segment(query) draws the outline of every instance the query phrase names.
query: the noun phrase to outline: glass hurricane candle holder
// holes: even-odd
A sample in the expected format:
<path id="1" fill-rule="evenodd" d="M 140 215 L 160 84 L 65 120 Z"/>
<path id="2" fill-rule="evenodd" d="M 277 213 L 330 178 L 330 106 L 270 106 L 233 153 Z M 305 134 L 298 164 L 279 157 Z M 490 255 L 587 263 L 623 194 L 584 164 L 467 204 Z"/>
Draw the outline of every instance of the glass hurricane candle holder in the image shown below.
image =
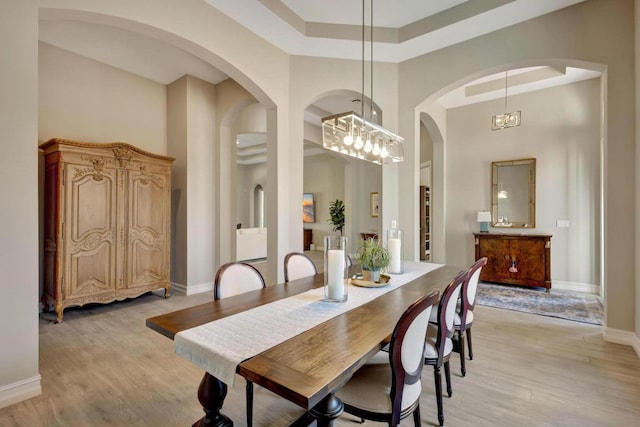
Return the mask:
<path id="1" fill-rule="evenodd" d="M 387 229 L 387 244 L 390 255 L 390 262 L 387 268 L 387 272 L 393 274 L 403 274 L 403 268 L 402 256 L 403 252 L 403 234 L 402 230 L 395 228 Z"/>
<path id="2" fill-rule="evenodd" d="M 347 286 L 348 273 L 347 250 L 347 238 L 343 236 L 325 236 L 324 241 L 324 300 L 331 302 L 342 302 L 346 301 L 348 297 Z"/>

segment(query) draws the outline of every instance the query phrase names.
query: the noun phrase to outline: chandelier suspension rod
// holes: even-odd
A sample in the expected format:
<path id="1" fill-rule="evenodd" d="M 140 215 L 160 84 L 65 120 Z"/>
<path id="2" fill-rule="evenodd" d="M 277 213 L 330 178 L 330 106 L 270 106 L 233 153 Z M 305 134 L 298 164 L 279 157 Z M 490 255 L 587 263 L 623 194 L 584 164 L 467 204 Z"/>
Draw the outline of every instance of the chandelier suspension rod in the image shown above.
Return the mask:
<path id="1" fill-rule="evenodd" d="M 374 0 L 370 0 L 370 115 L 369 119 L 373 122 L 373 61 L 373 45 L 374 41 L 373 36 L 373 4 Z"/>
<path id="2" fill-rule="evenodd" d="M 362 3 L 362 71 L 361 94 L 361 115 L 364 120 L 364 93 L 365 81 L 364 83 L 365 77 L 365 0 L 363 0 Z"/>
<path id="3" fill-rule="evenodd" d="M 504 105 L 505 103 L 504 112 L 507 113 L 507 105 L 508 87 L 508 71 L 509 70 L 505 71 L 505 100 Z"/>

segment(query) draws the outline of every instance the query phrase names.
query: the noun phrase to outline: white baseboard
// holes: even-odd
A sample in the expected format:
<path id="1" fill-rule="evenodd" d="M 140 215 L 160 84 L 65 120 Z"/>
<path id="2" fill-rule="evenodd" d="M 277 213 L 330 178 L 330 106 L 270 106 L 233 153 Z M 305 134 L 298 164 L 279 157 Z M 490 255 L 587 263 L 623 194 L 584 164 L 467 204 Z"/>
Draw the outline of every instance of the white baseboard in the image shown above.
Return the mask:
<path id="1" fill-rule="evenodd" d="M 37 375 L 17 382 L 0 387 L 0 408 L 3 408 L 39 395 L 42 393 L 41 382 L 41 376 Z"/>
<path id="2" fill-rule="evenodd" d="M 179 283 L 173 282 L 171 282 L 171 292 L 172 294 L 176 292 L 178 293 L 185 294 L 186 294 L 186 286 L 183 285 Z"/>
<path id="3" fill-rule="evenodd" d="M 195 285 L 187 286 L 177 283 L 172 283 L 172 289 L 177 292 L 184 294 L 188 296 L 205 292 L 213 292 L 214 286 L 214 282 L 203 283 Z"/>
<path id="4" fill-rule="evenodd" d="M 607 327 L 603 329 L 603 337 L 605 341 L 618 344 L 628 345 L 632 347 L 640 359 L 640 341 L 639 337 L 630 331 L 626 331 Z"/>
<path id="5" fill-rule="evenodd" d="M 586 283 L 569 282 L 554 280 L 552 282 L 552 289 L 569 291 L 578 292 L 589 293 L 593 294 L 600 295 L 600 286 Z"/>

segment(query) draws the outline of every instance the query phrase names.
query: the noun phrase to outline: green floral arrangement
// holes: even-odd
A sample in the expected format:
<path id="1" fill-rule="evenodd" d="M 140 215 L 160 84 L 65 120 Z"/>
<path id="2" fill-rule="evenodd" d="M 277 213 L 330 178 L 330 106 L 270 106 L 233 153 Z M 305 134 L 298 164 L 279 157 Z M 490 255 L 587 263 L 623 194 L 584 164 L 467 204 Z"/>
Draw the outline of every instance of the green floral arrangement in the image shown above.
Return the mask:
<path id="1" fill-rule="evenodd" d="M 359 255 L 359 260 L 362 270 L 374 271 L 382 269 L 388 266 L 390 262 L 390 252 L 376 239 L 371 238 L 364 241 Z"/>
<path id="2" fill-rule="evenodd" d="M 345 207 L 342 201 L 338 199 L 334 201 L 330 202 L 329 209 L 330 218 L 328 221 L 333 225 L 333 231 L 339 231 L 341 236 L 345 225 Z"/>

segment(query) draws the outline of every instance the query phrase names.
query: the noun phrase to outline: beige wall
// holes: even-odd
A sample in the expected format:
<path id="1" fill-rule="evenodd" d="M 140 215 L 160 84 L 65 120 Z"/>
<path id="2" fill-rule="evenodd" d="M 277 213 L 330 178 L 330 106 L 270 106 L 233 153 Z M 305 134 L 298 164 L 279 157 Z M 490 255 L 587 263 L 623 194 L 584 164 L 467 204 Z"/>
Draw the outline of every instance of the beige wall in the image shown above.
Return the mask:
<path id="1" fill-rule="evenodd" d="M 491 210 L 491 162 L 524 158 L 535 158 L 537 169 L 536 204 L 536 227 L 532 229 L 514 229 L 513 232 L 552 234 L 552 279 L 554 288 L 569 285 L 587 293 L 600 284 L 600 238 L 599 234 L 600 176 L 600 79 L 593 79 L 568 85 L 509 97 L 509 109 L 522 111 L 523 123 L 520 127 L 493 132 L 490 127 L 490 117 L 501 109 L 500 100 L 449 109 L 447 120 L 447 213 L 446 234 L 448 242 L 446 256 L 447 262 L 457 265 L 471 265 L 474 260 L 474 243 L 472 233 L 478 231 L 476 216 L 479 210 Z M 570 228 L 556 228 L 556 220 L 570 220 Z"/>
<path id="2" fill-rule="evenodd" d="M 423 123 L 421 121 L 420 126 L 420 164 L 422 164 L 432 160 L 433 158 L 433 141 L 431 135 L 428 131 Z"/>
<path id="3" fill-rule="evenodd" d="M 216 93 L 215 86 L 192 76 L 184 76 L 168 86 L 167 92 L 168 106 L 168 154 L 176 158 L 172 172 L 172 250 L 172 281 L 174 287 L 188 294 L 211 289 L 216 268 L 212 261 L 215 257 L 214 240 L 215 215 L 214 210 L 214 193 L 215 183 L 214 156 L 216 144 Z"/>
<path id="4" fill-rule="evenodd" d="M 89 142 L 125 142 L 154 153 L 167 154 L 167 90 L 166 86 L 39 41 L 38 46 L 38 141 L 43 142 L 54 137 Z M 43 190 L 41 185 L 39 191 L 42 197 Z"/>
<path id="5" fill-rule="evenodd" d="M 268 277 L 273 282 L 282 280 L 281 258 L 289 249 L 301 246 L 300 195 L 303 191 L 302 172 L 303 110 L 316 98 L 336 90 L 360 91 L 359 61 L 290 57 L 200 0 L 155 0 L 150 8 L 146 1 L 117 0 L 97 2 L 74 0 L 28 0 L 2 3 L 0 7 L 0 53 L 6 66 L 0 68 L 0 87 L 4 101 L 0 116 L 5 154 L 2 161 L 2 198 L 14 208 L 1 212 L 4 294 L 12 298 L 2 300 L 0 336 L 4 344 L 0 357 L 0 404 L 7 394 L 26 396 L 39 388 L 37 369 L 38 228 L 37 213 L 38 70 L 37 17 L 95 22 L 140 32 L 178 46 L 214 65 L 231 77 L 266 108 L 269 143 L 269 234 L 277 234 L 279 239 L 270 239 Z M 417 189 L 419 159 L 413 142 L 418 140 L 420 112 L 416 108 L 442 92 L 486 74 L 508 68 L 557 62 L 601 64 L 604 71 L 606 116 L 605 157 L 606 304 L 608 330 L 632 331 L 636 326 L 636 245 L 636 193 L 631 183 L 636 172 L 634 123 L 633 52 L 633 0 L 588 0 L 574 6 L 399 64 L 376 64 L 375 99 L 384 112 L 384 125 L 407 138 L 406 163 L 385 167 L 383 216 L 398 216 L 400 228 L 417 231 L 417 200 L 397 196 L 401 193 Z M 434 187 L 443 178 L 436 176 L 440 167 L 445 177 L 444 164 L 434 164 Z M 432 197 L 446 199 L 444 182 Z M 220 224 L 234 222 L 231 216 L 218 219 Z M 445 147 L 434 147 L 434 163 L 437 149 L 445 156 Z M 222 156 L 214 156 L 219 173 Z M 214 200 L 214 212 L 221 208 L 220 200 Z M 407 243 L 415 243 L 415 238 L 408 232 Z M 213 257 L 222 259 L 223 255 L 214 250 Z M 175 19 L 178 6 L 183 19 Z M 440 227 L 434 218 L 434 230 Z"/>
<path id="6" fill-rule="evenodd" d="M 292 211 L 290 197 L 289 184 L 293 179 L 293 171 L 280 166 L 289 164 L 289 56 L 237 23 L 200 0 L 184 0 L 178 3 L 173 0 L 155 0 L 152 8 L 145 6 L 145 1 L 116 0 L 105 2 L 85 2 L 74 0 L 39 0 L 33 2 L 32 7 L 43 6 L 37 10 L 42 19 L 72 19 L 87 22 L 95 22 L 144 34 L 174 45 L 212 64 L 237 82 L 268 110 L 269 154 L 270 158 L 268 174 L 274 190 L 266 195 L 269 213 L 270 230 L 282 238 L 269 241 L 268 250 L 271 254 L 267 270 L 268 280 L 274 282 L 283 278 L 278 260 L 283 258 L 290 242 L 289 225 Z M 229 235 L 223 238 L 228 252 L 231 231 L 224 231 Z M 215 260 L 224 259 L 227 255 L 215 251 Z M 217 199 L 214 203 L 214 209 L 220 209 L 221 205 Z M 232 220 L 228 215 L 219 221 Z M 178 14 L 184 18 L 177 20 Z"/>
<path id="7" fill-rule="evenodd" d="M 315 204 L 315 223 L 304 223 L 302 228 L 313 229 L 313 242 L 320 250 L 324 245 L 324 236 L 337 233 L 332 231 L 333 226 L 328 222 L 330 218 L 329 211 L 329 204 L 337 199 L 344 201 L 345 177 L 345 160 L 329 154 L 319 154 L 321 155 L 305 156 L 304 161 L 304 170 L 303 193 L 313 193 Z M 300 197 L 300 216 L 302 216 L 302 194 Z"/>
<path id="8" fill-rule="evenodd" d="M 303 142 L 309 135 L 305 133 L 303 117 L 305 109 L 313 102 L 328 95 L 345 94 L 356 96 L 362 91 L 361 61 L 293 56 L 291 60 L 291 114 L 289 128 L 291 141 L 290 154 L 292 160 L 288 166 L 293 176 L 303 176 Z M 397 218 L 397 191 L 389 191 L 385 196 L 381 216 L 374 220 L 369 217 L 369 191 L 383 191 L 383 179 L 393 180 L 395 164 L 383 168 L 351 161 L 345 171 L 345 188 L 344 199 L 346 210 L 351 215 L 352 223 L 347 223 L 346 235 L 353 242 L 357 241 L 359 232 L 375 228 L 388 227 L 391 220 Z M 382 109 L 383 125 L 392 130 L 397 130 L 397 103 L 398 65 L 389 63 L 375 63 L 374 68 L 374 102 Z M 301 181 L 294 179 L 290 184 L 292 211 L 291 247 L 302 247 L 303 238 L 302 234 L 303 226 L 299 211 L 303 190 Z M 377 178 L 372 190 L 371 177 L 363 168 L 375 167 L 384 178 Z M 365 92 L 365 96 L 369 95 L 368 87 Z"/>
<path id="9" fill-rule="evenodd" d="M 342 232 L 348 239 L 351 251 L 356 252 L 360 247 L 360 232 L 382 232 L 381 217 L 370 217 L 370 192 L 377 192 L 382 195 L 383 175 L 383 170 L 380 166 L 335 153 L 327 155 L 305 155 L 304 160 L 304 192 L 311 192 L 307 188 L 316 188 L 324 194 L 325 192 L 343 194 L 340 198 L 345 204 L 345 227 Z M 322 146 L 322 133 L 320 127 L 305 122 L 304 129 L 304 140 Z M 304 228 L 311 228 L 318 231 L 314 234 L 314 243 L 320 247 L 323 245 L 323 237 L 332 232 L 329 223 L 316 224 L 304 224 Z M 321 208 L 328 217 L 329 203 L 336 198 L 331 198 L 322 202 L 320 207 L 316 206 L 316 212 Z M 330 182 L 324 182 L 328 173 L 337 173 L 336 178 L 331 178 Z"/>
<path id="10" fill-rule="evenodd" d="M 0 67 L 0 133 L 2 140 L 3 154 L 0 158 L 0 191 L 3 207 L 0 211 L 0 264 L 2 297 L 0 301 L 0 341 L 2 345 L 0 352 L 0 408 L 41 393 L 40 376 L 38 372 L 38 253 L 38 152 L 36 146 L 38 138 L 38 49 L 37 30 L 38 14 L 31 0 L 0 5 L 0 56 L 4 64 Z"/>
<path id="11" fill-rule="evenodd" d="M 213 190 L 215 186 L 216 177 L 213 165 L 215 161 L 214 157 L 215 147 L 218 142 L 216 138 L 216 90 L 214 85 L 192 76 L 187 76 L 187 181 L 189 197 L 180 201 L 187 204 L 187 246 L 188 262 L 187 294 L 195 293 L 202 289 L 207 290 L 212 289 L 216 268 L 212 261 L 215 257 L 214 248 L 214 223 L 215 219 Z"/>
<path id="12" fill-rule="evenodd" d="M 243 109 L 242 113 L 238 119 L 236 126 L 238 133 L 265 133 L 267 125 L 266 122 L 266 113 L 265 108 L 261 105 L 257 103 L 250 105 Z"/>
<path id="13" fill-rule="evenodd" d="M 187 75 L 167 85 L 167 121 L 168 147 L 167 154 L 175 158 L 172 171 L 171 257 L 171 280 L 174 286 L 186 286 L 188 274 L 187 269 L 187 245 L 188 241 L 187 224 L 187 206 L 188 192 L 187 167 L 188 163 L 187 148 Z"/>
<path id="14" fill-rule="evenodd" d="M 606 310 L 606 325 L 613 330 L 633 330 L 635 323 L 635 240 L 631 236 L 635 235 L 635 190 L 629 183 L 635 173 L 635 159 L 628 154 L 635 152 L 634 118 L 628 113 L 634 109 L 634 90 L 629 90 L 633 82 L 634 29 L 632 0 L 589 0 L 550 14 L 410 60 L 400 64 L 400 134 L 408 138 L 405 150 L 411 159 L 415 159 L 416 150 L 413 142 L 419 139 L 416 120 L 420 112 L 415 108 L 426 101 L 433 100 L 441 93 L 486 74 L 520 66 L 556 64 L 592 66 L 606 71 L 604 76 L 605 96 L 604 103 L 606 110 L 604 144 L 605 171 L 604 192 L 605 214 L 604 220 L 605 236 L 605 297 L 607 305 L 616 309 Z M 417 162 L 410 162 L 404 164 L 400 174 L 400 188 L 417 188 Z M 403 214 L 410 222 L 417 209 L 417 201 L 403 201 Z M 417 247 L 416 236 L 406 242 Z M 506 43 L 514 49 L 502 48 Z M 434 156 L 434 174 L 437 161 Z M 433 215 L 445 213 L 436 211 Z"/>
<path id="15" fill-rule="evenodd" d="M 238 165 L 236 179 L 236 190 L 235 194 L 237 208 L 236 213 L 236 222 L 242 223 L 244 228 L 251 227 L 255 227 L 254 202 L 254 189 L 259 183 L 266 193 L 267 189 L 266 183 L 267 166 L 265 162 L 248 165 Z M 256 102 L 243 108 L 241 113 L 235 123 L 234 127 L 237 134 L 248 133 L 254 134 L 258 133 L 266 135 L 267 126 L 266 121 L 266 112 L 264 107 Z"/>
<path id="16" fill-rule="evenodd" d="M 372 217 L 370 209 L 370 196 L 372 192 L 378 192 L 380 206 L 383 210 L 388 200 L 394 198 L 383 191 L 383 169 L 378 165 L 349 158 L 345 173 L 345 194 L 349 195 L 350 204 L 346 207 L 349 220 L 347 231 L 351 246 L 352 252 L 357 252 L 361 244 L 360 232 L 376 232 L 384 239 L 386 238 L 385 231 L 390 227 L 390 223 L 396 217 L 389 215 L 387 221 L 383 222 L 383 214 L 377 217 Z"/>
<path id="17" fill-rule="evenodd" d="M 423 129 L 427 131 L 432 142 L 431 149 L 431 158 L 441 160 L 431 163 L 430 196 L 430 258 L 430 262 L 445 263 L 446 234 L 445 230 L 446 208 L 446 184 L 444 180 L 446 165 L 444 161 L 446 149 L 444 142 L 447 138 L 446 132 L 447 110 L 438 103 L 432 102 L 424 102 L 417 109 L 415 130 L 418 135 L 422 135 Z M 404 249 L 405 255 L 410 259 L 419 259 L 419 245 L 406 244 Z M 404 210 L 403 215 L 409 217 L 419 225 L 420 221 L 419 214 L 419 205 L 414 212 Z M 410 233 L 406 235 L 409 243 L 413 237 Z M 409 169 L 413 166 L 409 162 Z M 407 205 L 412 201 L 406 201 Z M 420 167 L 419 163 L 416 167 Z"/>
<path id="18" fill-rule="evenodd" d="M 257 185 L 261 185 L 264 191 L 267 192 L 267 166 L 265 162 L 249 165 L 238 165 L 237 170 L 236 190 L 237 210 L 236 214 L 237 222 L 242 223 L 242 228 L 257 227 L 254 223 L 254 190 Z M 266 211 L 265 213 L 265 222 L 266 220 Z"/>
<path id="19" fill-rule="evenodd" d="M 39 88 L 38 92 L 39 112 L 39 141 L 43 142 L 54 137 L 91 142 L 125 142 L 154 153 L 165 154 L 167 149 L 166 118 L 167 113 L 166 96 L 166 86 L 53 46 L 39 42 Z"/>
<path id="20" fill-rule="evenodd" d="M 238 208 L 236 203 L 238 179 L 238 169 L 236 165 L 236 135 L 238 131 L 238 121 L 245 110 L 255 104 L 257 100 L 245 89 L 231 79 L 227 79 L 216 86 L 216 101 L 218 141 L 215 155 L 216 185 L 214 193 L 216 218 L 215 225 L 215 235 L 216 253 L 215 264 L 218 265 L 235 260 L 237 212 Z M 264 109 L 262 105 L 261 109 L 264 117 Z"/>

